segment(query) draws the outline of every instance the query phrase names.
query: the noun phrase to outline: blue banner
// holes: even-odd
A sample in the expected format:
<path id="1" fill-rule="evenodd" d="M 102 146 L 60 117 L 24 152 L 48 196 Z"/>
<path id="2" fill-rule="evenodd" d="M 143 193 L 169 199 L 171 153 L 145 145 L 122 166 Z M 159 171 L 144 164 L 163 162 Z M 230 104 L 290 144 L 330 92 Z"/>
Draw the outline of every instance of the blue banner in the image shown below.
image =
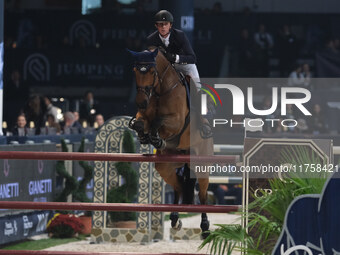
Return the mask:
<path id="1" fill-rule="evenodd" d="M 340 235 L 339 231 L 340 223 L 339 217 L 340 211 L 340 199 L 338 193 L 340 186 L 340 173 L 335 168 L 333 174 L 326 182 L 321 194 L 312 194 L 299 196 L 293 200 L 287 210 L 281 235 L 271 255 L 291 254 L 300 255 L 309 254 L 307 255 L 330 254 L 340 254 Z"/>
<path id="2" fill-rule="evenodd" d="M 45 233 L 46 227 L 49 217 L 51 213 L 50 211 L 35 211 L 37 212 L 22 213 L 15 215 L 11 215 L 5 216 L 0 218 L 0 245 L 11 242 L 22 240 L 32 236 Z"/>
<path id="3" fill-rule="evenodd" d="M 127 50 L 116 51 L 110 50 L 102 50 L 90 49 L 86 51 L 86 55 L 83 50 L 60 50 L 38 51 L 19 49 L 17 50 L 6 50 L 6 65 L 10 71 L 16 68 L 23 76 L 23 81 L 26 86 L 32 85 L 37 86 L 58 86 L 62 85 L 66 87 L 86 86 L 104 86 L 109 87 L 116 86 L 120 86 L 131 83 L 132 76 L 131 73 L 132 67 Z"/>
<path id="4" fill-rule="evenodd" d="M 55 161 L 41 160 L 14 160 L 0 159 L 0 201 L 24 201 L 47 202 L 53 201 L 55 197 L 55 171 L 56 163 Z M 36 144 L 32 145 L 28 145 L 16 146 L 12 145 L 0 146 L 0 151 L 48 151 L 52 152 L 56 150 L 55 144 Z"/>

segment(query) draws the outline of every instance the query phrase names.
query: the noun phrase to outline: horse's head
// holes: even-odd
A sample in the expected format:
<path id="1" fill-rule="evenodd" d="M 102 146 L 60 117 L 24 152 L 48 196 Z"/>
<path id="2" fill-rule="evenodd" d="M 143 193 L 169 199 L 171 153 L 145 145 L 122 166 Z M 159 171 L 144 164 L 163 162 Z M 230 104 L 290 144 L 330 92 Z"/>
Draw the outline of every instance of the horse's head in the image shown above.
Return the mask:
<path id="1" fill-rule="evenodd" d="M 136 101 L 137 107 L 140 109 L 146 109 L 149 103 L 149 101 L 152 95 L 153 90 L 157 83 L 157 79 L 156 61 L 156 57 L 158 53 L 158 48 L 153 51 L 148 51 L 138 52 L 128 51 L 131 53 L 135 60 L 134 70 L 136 77 L 137 90 Z"/>

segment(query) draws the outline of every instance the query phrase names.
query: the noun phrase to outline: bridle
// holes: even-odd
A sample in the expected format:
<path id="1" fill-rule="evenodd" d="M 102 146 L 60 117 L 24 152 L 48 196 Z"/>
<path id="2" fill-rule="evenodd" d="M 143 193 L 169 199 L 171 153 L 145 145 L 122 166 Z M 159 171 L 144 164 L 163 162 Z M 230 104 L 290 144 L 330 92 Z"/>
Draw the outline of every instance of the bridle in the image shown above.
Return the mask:
<path id="1" fill-rule="evenodd" d="M 155 71 L 153 75 L 153 80 L 152 84 L 148 85 L 140 86 L 137 84 L 137 92 L 139 92 L 144 93 L 147 97 L 149 100 L 152 95 L 154 90 L 156 79 L 157 78 L 159 77 L 158 72 L 156 68 L 155 62 L 141 62 L 139 63 L 135 63 L 135 67 L 139 73 L 140 73 L 143 75 L 147 74 L 152 67 L 154 67 L 155 69 Z"/>
<path id="2" fill-rule="evenodd" d="M 143 75 L 147 74 L 149 72 L 150 68 L 154 67 L 155 71 L 153 75 L 153 80 L 152 84 L 144 86 L 139 86 L 137 83 L 137 92 L 139 92 L 143 93 L 147 96 L 148 100 L 154 95 L 157 99 L 169 93 L 175 88 L 178 86 L 178 83 L 174 84 L 171 88 L 162 93 L 163 94 L 157 92 L 156 89 L 162 85 L 164 76 L 165 76 L 171 65 L 169 62 L 165 70 L 162 75 L 161 77 L 156 67 L 156 62 L 137 62 L 139 63 L 135 63 L 135 67 L 139 73 Z M 154 83 L 156 83 L 156 79 L 158 80 L 157 84 Z"/>

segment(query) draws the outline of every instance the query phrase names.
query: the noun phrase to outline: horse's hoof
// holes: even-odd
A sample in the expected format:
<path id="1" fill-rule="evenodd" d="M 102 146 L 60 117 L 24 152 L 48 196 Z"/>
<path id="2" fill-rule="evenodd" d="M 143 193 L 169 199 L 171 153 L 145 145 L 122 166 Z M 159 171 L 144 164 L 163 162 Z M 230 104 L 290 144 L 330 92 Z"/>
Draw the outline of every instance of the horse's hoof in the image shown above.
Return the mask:
<path id="1" fill-rule="evenodd" d="M 159 148 L 156 149 L 162 150 L 165 149 L 166 145 L 166 143 L 162 138 L 161 140 L 161 144 Z"/>
<path id="2" fill-rule="evenodd" d="M 200 129 L 200 134 L 203 139 L 208 139 L 214 136 L 213 135 L 212 129 L 209 123 L 202 123 Z"/>
<path id="3" fill-rule="evenodd" d="M 138 135 L 138 137 L 141 145 L 142 144 L 149 144 L 150 142 L 149 136 L 146 134 L 142 134 L 144 135 Z"/>
<path id="4" fill-rule="evenodd" d="M 160 150 L 164 149 L 166 145 L 165 141 L 158 136 L 150 136 L 150 141 L 153 146 L 157 149 L 161 149 Z"/>
<path id="5" fill-rule="evenodd" d="M 129 125 L 128 123 L 129 128 L 133 129 L 134 125 L 135 125 L 136 119 L 134 116 L 132 119 L 131 117 L 131 120 L 129 121 Z"/>
<path id="6" fill-rule="evenodd" d="M 182 226 L 182 223 L 180 219 L 179 220 L 179 216 L 178 212 L 173 212 L 169 215 L 171 216 L 169 217 L 171 221 L 171 227 L 175 230 L 180 230 Z"/>
<path id="7" fill-rule="evenodd" d="M 180 219 L 174 224 L 176 225 L 172 226 L 173 229 L 177 231 L 181 230 L 182 226 L 182 222 Z"/>
<path id="8" fill-rule="evenodd" d="M 176 224 L 179 218 L 179 216 L 178 212 L 172 212 L 169 217 L 169 218 L 171 221 L 171 227 L 173 228 Z"/>
<path id="9" fill-rule="evenodd" d="M 128 127 L 131 129 L 135 130 L 134 125 L 135 127 L 136 118 L 134 117 L 132 118 L 131 119 L 128 124 Z"/>
<path id="10" fill-rule="evenodd" d="M 203 220 L 200 225 L 200 227 L 203 233 L 204 232 L 209 230 L 209 228 L 210 224 L 208 220 Z"/>
<path id="11" fill-rule="evenodd" d="M 136 118 L 132 118 L 129 122 L 130 123 L 128 125 L 130 129 L 134 130 L 138 133 L 140 133 L 144 134 L 144 122 L 141 120 L 137 120 Z"/>
<path id="12" fill-rule="evenodd" d="M 144 122 L 141 120 L 136 120 L 134 123 L 134 131 L 135 129 L 137 133 L 143 133 L 144 135 Z"/>
<path id="13" fill-rule="evenodd" d="M 202 232 L 202 234 L 201 235 L 204 240 L 210 235 L 210 231 L 208 230 L 209 231 Z"/>

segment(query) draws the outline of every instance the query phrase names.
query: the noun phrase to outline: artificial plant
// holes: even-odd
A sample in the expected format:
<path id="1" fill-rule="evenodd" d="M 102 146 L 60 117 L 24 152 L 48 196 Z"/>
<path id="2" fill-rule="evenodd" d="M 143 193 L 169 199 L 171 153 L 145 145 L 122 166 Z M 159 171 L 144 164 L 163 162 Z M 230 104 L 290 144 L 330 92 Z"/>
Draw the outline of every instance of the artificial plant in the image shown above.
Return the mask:
<path id="1" fill-rule="evenodd" d="M 71 194 L 76 190 L 78 189 L 78 183 L 75 177 L 70 175 L 67 171 L 65 165 L 65 161 L 57 161 L 56 167 L 56 171 L 59 176 L 63 179 L 65 179 L 65 184 L 64 188 L 61 193 L 57 195 L 56 199 L 56 202 L 67 202 L 67 197 Z M 68 149 L 64 139 L 61 139 L 62 152 L 68 152 Z"/>
<path id="2" fill-rule="evenodd" d="M 61 193 L 57 196 L 56 201 L 59 202 L 66 202 L 69 195 L 72 194 L 73 198 L 81 202 L 91 202 L 91 200 L 87 197 L 86 192 L 86 187 L 93 177 L 93 166 L 84 161 L 79 161 L 80 166 L 84 169 L 84 174 L 83 178 L 79 181 L 73 176 L 68 173 L 66 169 L 64 161 L 58 161 L 56 167 L 57 172 L 59 176 L 65 179 L 65 186 Z M 64 139 L 61 139 L 62 151 L 64 152 L 68 152 L 68 150 Z M 84 152 L 85 143 L 85 139 L 83 138 L 80 146 L 78 152 Z"/>
<path id="3" fill-rule="evenodd" d="M 75 199 L 81 202 L 93 202 L 87 197 L 86 192 L 86 188 L 88 183 L 92 180 L 93 176 L 93 170 L 94 172 L 93 166 L 92 166 L 86 161 L 79 161 L 79 165 L 83 168 L 84 172 L 83 178 L 78 182 L 78 185 L 76 190 L 72 193 L 74 198 Z M 81 142 L 81 144 L 78 150 L 78 152 L 84 152 L 85 150 L 85 138 L 83 138 Z"/>
<path id="4" fill-rule="evenodd" d="M 136 198 L 137 193 L 138 177 L 136 171 L 132 166 L 131 162 L 118 162 L 115 164 L 117 171 L 118 175 L 122 176 L 124 180 L 124 184 L 120 186 L 114 187 L 109 190 L 107 196 L 107 203 L 129 203 L 133 202 Z M 135 153 L 136 149 L 132 134 L 129 130 L 125 130 L 123 135 L 122 148 L 124 153 Z M 136 212 L 110 212 L 109 214 L 112 221 L 115 222 L 119 221 L 136 220 Z"/>
<path id="5" fill-rule="evenodd" d="M 84 227 L 83 223 L 80 220 L 76 215 L 70 214 L 62 214 L 56 213 L 53 217 L 47 224 L 47 232 L 53 236 L 51 237 L 58 238 L 68 238 L 72 237 L 77 234 L 81 233 L 81 232 Z"/>
<path id="6" fill-rule="evenodd" d="M 320 194 L 328 176 L 323 173 L 308 173 L 307 169 L 302 169 L 304 176 L 293 172 L 289 173 L 283 181 L 278 178 L 268 180 L 270 189 L 274 192 L 267 196 L 264 191 L 261 197 L 254 197 L 254 201 L 248 205 L 249 211 L 247 216 L 245 213 L 238 212 L 244 220 L 248 216 L 248 223 L 246 228 L 242 228 L 240 225 L 226 224 L 220 224 L 216 230 L 211 231 L 210 235 L 203 241 L 199 248 L 209 245 L 211 254 L 232 254 L 233 251 L 242 251 L 246 253 L 255 255 L 270 254 L 282 230 L 285 214 L 290 204 L 297 196 L 305 194 Z M 305 149 L 297 147 L 292 147 L 282 153 L 282 164 L 289 162 L 293 165 L 297 166 L 301 165 L 306 167 L 309 164 L 324 164 L 320 158 L 316 157 L 315 153 L 310 153 Z M 248 234 L 248 230 L 253 234 Z"/>

